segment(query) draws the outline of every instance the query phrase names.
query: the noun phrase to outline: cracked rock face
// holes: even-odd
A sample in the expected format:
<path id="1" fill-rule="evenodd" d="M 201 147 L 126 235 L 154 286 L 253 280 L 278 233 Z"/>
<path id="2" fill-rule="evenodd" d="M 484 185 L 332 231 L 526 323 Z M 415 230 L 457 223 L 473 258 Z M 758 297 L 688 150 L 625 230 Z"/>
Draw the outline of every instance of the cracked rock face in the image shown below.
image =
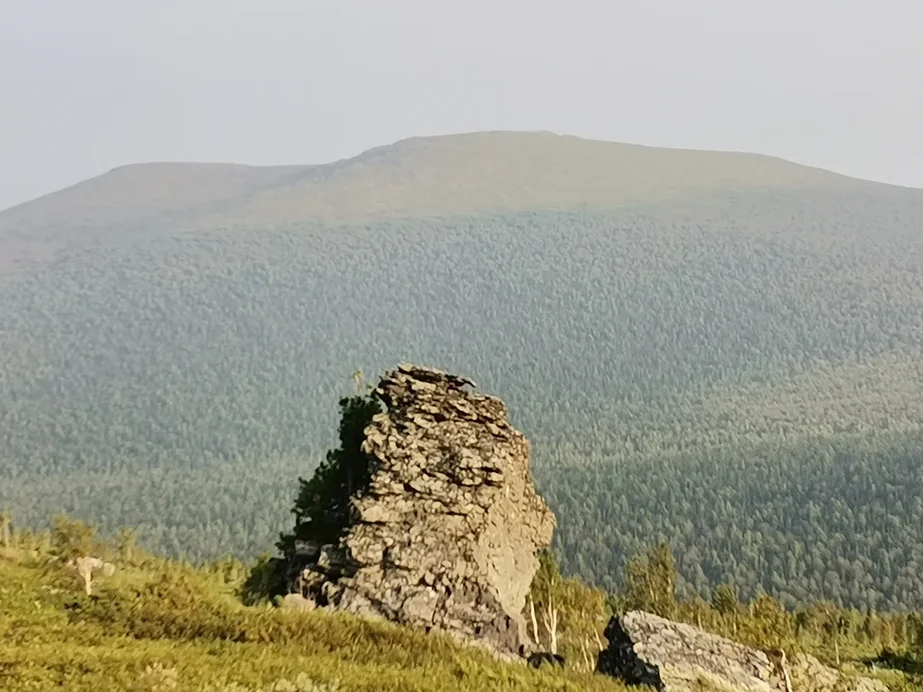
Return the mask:
<path id="1" fill-rule="evenodd" d="M 706 682 L 714 689 L 736 692 L 786 692 L 785 673 L 789 673 L 794 690 L 809 689 L 815 692 L 834 692 L 838 690 L 852 690 L 858 692 L 885 692 L 885 686 L 877 681 L 862 677 L 849 678 L 821 664 L 814 657 L 798 655 L 786 665 L 762 652 L 683 623 L 674 622 L 642 611 L 633 611 L 611 619 L 605 631 L 609 646 L 598 655 L 597 671 L 621 679 L 627 683 L 646 685 L 664 692 L 689 692 L 700 689 L 700 682 Z"/>
<path id="2" fill-rule="evenodd" d="M 670 692 L 691 689 L 698 678 L 703 678 L 721 688 L 751 692 L 783 692 L 771 661 L 766 654 L 685 624 L 673 622 L 641 611 L 634 611 L 611 620 L 604 633 L 610 645 L 598 655 L 597 671 L 625 680 L 628 684 L 642 684 Z"/>
<path id="3" fill-rule="evenodd" d="M 464 639 L 483 643 L 499 653 L 517 653 L 520 646 L 529 644 L 521 612 L 538 563 L 537 552 L 550 544 L 555 517 L 536 492 L 529 471 L 529 444 L 523 435 L 508 423 L 506 407 L 499 399 L 470 392 L 472 381 L 423 367 L 403 365 L 385 375 L 374 393 L 387 407 L 366 429 L 363 450 L 372 458 L 370 487 L 353 501 L 353 522 L 338 546 L 322 546 L 314 563 L 303 573 L 303 583 L 331 607 L 412 625 L 443 630 Z"/>

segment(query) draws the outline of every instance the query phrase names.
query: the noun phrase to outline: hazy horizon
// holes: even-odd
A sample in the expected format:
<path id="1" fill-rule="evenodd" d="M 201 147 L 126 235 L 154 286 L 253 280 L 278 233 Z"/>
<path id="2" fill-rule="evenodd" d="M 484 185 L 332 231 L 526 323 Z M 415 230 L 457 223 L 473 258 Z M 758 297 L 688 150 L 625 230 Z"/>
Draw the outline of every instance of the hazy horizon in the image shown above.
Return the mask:
<path id="1" fill-rule="evenodd" d="M 759 153 L 863 179 L 923 188 L 923 93 L 912 87 L 923 59 L 923 47 L 914 37 L 923 9 L 906 1 L 877 7 L 857 1 L 818 1 L 809 8 L 788 0 L 769 6 L 745 6 L 726 0 L 707 0 L 692 6 L 673 0 L 640 6 L 581 1 L 566 4 L 474 1 L 463 6 L 436 7 L 418 0 L 398 0 L 385 6 L 363 0 L 351 4 L 273 0 L 261 3 L 202 0 L 192 6 L 173 0 L 125 4 L 104 0 L 82 3 L 10 4 L 0 27 L 0 82 L 6 107 L 0 110 L 0 147 L 6 164 L 0 172 L 0 211 L 125 165 L 155 161 L 210 162 L 268 165 L 328 163 L 410 137 L 493 130 L 548 131 L 591 139 L 685 149 Z"/>

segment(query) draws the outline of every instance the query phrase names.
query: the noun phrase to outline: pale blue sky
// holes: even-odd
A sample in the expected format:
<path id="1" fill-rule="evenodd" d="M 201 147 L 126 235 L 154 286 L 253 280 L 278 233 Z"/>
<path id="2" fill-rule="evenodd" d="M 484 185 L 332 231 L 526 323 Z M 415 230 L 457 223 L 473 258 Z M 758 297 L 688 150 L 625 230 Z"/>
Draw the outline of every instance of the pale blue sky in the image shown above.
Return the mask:
<path id="1" fill-rule="evenodd" d="M 364 149 L 409 136 L 489 129 L 542 129 L 588 137 L 669 146 L 758 151 L 871 179 L 923 187 L 923 4 L 915 0 L 594 0 L 85 0 L 0 0 L 0 209 L 128 163 L 155 160 L 315 163 L 353 155 Z"/>

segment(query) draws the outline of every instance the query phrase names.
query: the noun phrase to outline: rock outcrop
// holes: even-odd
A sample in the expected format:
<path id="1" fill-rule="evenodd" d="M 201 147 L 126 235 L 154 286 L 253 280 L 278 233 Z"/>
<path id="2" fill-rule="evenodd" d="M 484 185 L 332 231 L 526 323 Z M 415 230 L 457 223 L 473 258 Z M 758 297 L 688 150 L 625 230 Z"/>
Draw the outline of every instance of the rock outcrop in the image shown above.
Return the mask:
<path id="1" fill-rule="evenodd" d="M 880 682 L 864 678 L 849 678 L 823 665 L 813 657 L 797 656 L 786 664 L 782 659 L 772 659 L 765 652 L 747 647 L 689 625 L 675 622 L 639 611 L 634 611 L 611 619 L 605 631 L 609 644 L 598 656 L 597 671 L 620 679 L 629 684 L 647 685 L 664 692 L 689 692 L 700 689 L 702 683 L 713 689 L 731 692 L 786 692 L 786 674 L 794 690 L 809 690 L 816 692 L 847 690 L 866 692 L 885 692 L 885 686 Z"/>
<path id="2" fill-rule="evenodd" d="M 309 561 L 299 580 L 299 590 L 324 606 L 411 625 L 442 630 L 468 641 L 483 643 L 500 654 L 515 654 L 530 644 L 521 613 L 538 562 L 537 551 L 550 544 L 555 517 L 536 492 L 529 471 L 529 444 L 523 435 L 509 424 L 505 405 L 496 398 L 471 393 L 472 381 L 431 369 L 404 365 L 384 376 L 374 393 L 387 407 L 366 429 L 363 450 L 371 457 L 370 487 L 353 498 L 353 520 L 338 545 L 301 546 Z"/>
<path id="3" fill-rule="evenodd" d="M 670 692 L 689 689 L 697 679 L 703 678 L 718 685 L 742 692 L 767 692 L 785 689 L 779 687 L 774 665 L 765 653 L 751 649 L 724 638 L 707 633 L 692 626 L 674 622 L 638 610 L 611 619 L 604 633 L 610 644 L 599 654 L 597 668 L 599 672 L 620 678 L 630 684 L 642 684 Z"/>

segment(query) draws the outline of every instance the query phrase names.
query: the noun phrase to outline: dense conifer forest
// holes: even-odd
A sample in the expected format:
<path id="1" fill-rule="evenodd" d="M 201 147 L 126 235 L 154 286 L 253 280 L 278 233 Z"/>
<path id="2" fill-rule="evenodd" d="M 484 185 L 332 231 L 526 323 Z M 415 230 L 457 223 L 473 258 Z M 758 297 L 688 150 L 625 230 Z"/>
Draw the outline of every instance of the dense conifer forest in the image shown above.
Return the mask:
<path id="1" fill-rule="evenodd" d="M 296 478 L 313 470 L 332 441 L 338 397 L 349 391 L 356 368 L 370 379 L 400 361 L 417 362 L 472 376 L 484 391 L 503 397 L 517 426 L 532 440 L 535 480 L 560 519 L 555 544 L 564 571 L 610 590 L 620 587 L 628 557 L 668 540 L 677 558 L 680 594 L 711 598 L 718 583 L 733 583 L 743 599 L 764 590 L 789 606 L 821 598 L 858 608 L 922 608 L 923 582 L 923 197 L 910 191 L 874 188 L 870 191 L 740 191 L 706 203 L 659 203 L 604 210 L 517 213 L 345 224 L 315 223 L 126 236 L 121 242 L 86 241 L 45 267 L 0 277 L 0 506 L 12 508 L 18 526 L 40 527 L 58 510 L 98 523 L 103 534 L 134 525 L 144 547 L 194 561 L 260 555 L 286 526 Z"/>

